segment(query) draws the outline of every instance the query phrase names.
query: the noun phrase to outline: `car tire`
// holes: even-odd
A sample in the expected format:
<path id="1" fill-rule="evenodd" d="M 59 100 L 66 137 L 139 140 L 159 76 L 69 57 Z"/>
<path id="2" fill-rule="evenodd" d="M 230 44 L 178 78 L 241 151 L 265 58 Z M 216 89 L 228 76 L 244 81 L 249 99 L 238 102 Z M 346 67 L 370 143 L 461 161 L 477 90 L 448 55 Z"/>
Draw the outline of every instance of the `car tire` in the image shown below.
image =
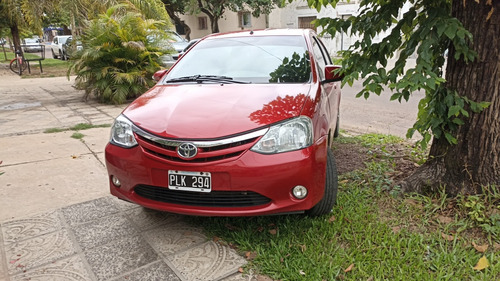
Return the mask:
<path id="1" fill-rule="evenodd" d="M 64 59 L 60 50 L 59 51 L 59 57 L 61 60 L 65 60 Z"/>
<path id="2" fill-rule="evenodd" d="M 336 124 L 336 126 L 333 137 L 336 138 L 339 136 L 339 129 L 340 131 L 339 125 L 340 115 L 338 113 Z"/>
<path id="3" fill-rule="evenodd" d="M 56 59 L 58 58 L 56 54 L 55 55 L 54 50 L 51 50 L 52 54 L 52 56 L 55 60 Z"/>
<path id="4" fill-rule="evenodd" d="M 337 170 L 333 152 L 328 147 L 327 155 L 326 176 L 324 196 L 314 207 L 306 211 L 306 214 L 310 216 L 317 216 L 324 215 L 330 213 L 333 207 L 336 203 L 338 187 L 338 181 Z"/>

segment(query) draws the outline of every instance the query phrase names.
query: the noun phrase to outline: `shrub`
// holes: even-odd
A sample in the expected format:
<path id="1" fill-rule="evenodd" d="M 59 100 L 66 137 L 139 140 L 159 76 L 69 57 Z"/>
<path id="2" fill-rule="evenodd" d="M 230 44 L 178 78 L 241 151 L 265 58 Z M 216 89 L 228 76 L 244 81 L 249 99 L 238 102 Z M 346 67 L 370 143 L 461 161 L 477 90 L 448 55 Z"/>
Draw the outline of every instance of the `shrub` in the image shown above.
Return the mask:
<path id="1" fill-rule="evenodd" d="M 164 30 L 168 23 L 163 21 L 144 19 L 140 14 L 130 11 L 129 6 L 123 5 L 117 5 L 110 8 L 96 19 L 90 22 L 88 29 L 81 39 L 84 49 L 75 56 L 68 72 L 74 71 L 77 76 L 75 83 L 76 88 L 85 90 L 85 100 L 92 94 L 101 102 L 119 104 L 125 102 L 129 99 L 137 97 L 154 84 L 152 77 L 155 71 L 160 70 L 159 57 L 169 51 L 161 47 L 161 41 L 168 37 Z"/>

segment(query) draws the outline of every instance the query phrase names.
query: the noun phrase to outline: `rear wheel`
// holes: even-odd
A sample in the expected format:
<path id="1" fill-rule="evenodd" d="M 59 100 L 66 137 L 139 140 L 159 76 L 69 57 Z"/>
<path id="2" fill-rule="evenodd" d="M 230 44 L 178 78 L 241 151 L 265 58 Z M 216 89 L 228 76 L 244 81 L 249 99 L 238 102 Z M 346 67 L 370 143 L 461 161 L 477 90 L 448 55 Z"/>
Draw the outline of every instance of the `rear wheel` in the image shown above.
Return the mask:
<path id="1" fill-rule="evenodd" d="M 328 149 L 327 156 L 326 177 L 324 195 L 322 199 L 312 208 L 306 211 L 306 214 L 310 216 L 318 216 L 330 213 L 332 209 L 336 202 L 337 197 L 338 183 L 338 179 L 336 165 L 333 153 L 330 148 Z"/>
<path id="2" fill-rule="evenodd" d="M 23 71 L 27 68 L 27 62 L 23 60 L 15 59 L 13 59 L 10 63 L 9 68 L 10 66 L 11 71 L 12 71 L 20 75 L 21 75 Z"/>

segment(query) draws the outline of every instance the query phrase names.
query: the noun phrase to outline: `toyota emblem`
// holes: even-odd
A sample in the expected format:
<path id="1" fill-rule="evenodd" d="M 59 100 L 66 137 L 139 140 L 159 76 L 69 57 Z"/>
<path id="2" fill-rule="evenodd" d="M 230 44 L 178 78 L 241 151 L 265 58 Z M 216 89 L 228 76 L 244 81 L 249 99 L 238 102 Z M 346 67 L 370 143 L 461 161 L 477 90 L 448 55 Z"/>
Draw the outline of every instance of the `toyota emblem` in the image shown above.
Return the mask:
<path id="1" fill-rule="evenodd" d="M 185 159 L 189 159 L 192 158 L 196 156 L 198 152 L 198 149 L 194 144 L 190 143 L 183 143 L 177 147 L 177 153 L 181 158 Z"/>

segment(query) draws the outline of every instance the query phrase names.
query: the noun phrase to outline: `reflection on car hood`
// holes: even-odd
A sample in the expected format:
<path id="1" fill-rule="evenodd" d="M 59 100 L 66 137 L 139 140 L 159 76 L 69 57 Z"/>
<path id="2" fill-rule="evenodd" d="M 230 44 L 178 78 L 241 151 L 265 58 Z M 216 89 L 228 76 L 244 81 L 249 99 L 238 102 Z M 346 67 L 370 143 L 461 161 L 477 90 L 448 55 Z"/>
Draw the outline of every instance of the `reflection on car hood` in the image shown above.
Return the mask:
<path id="1" fill-rule="evenodd" d="M 254 129 L 299 115 L 305 102 L 309 97 L 309 84 L 255 84 L 238 85 L 232 84 L 199 84 L 187 85 L 170 85 L 156 86 L 133 102 L 125 109 L 124 114 L 139 127 L 156 135 L 171 138 L 200 139 L 212 139 L 236 134 Z"/>

